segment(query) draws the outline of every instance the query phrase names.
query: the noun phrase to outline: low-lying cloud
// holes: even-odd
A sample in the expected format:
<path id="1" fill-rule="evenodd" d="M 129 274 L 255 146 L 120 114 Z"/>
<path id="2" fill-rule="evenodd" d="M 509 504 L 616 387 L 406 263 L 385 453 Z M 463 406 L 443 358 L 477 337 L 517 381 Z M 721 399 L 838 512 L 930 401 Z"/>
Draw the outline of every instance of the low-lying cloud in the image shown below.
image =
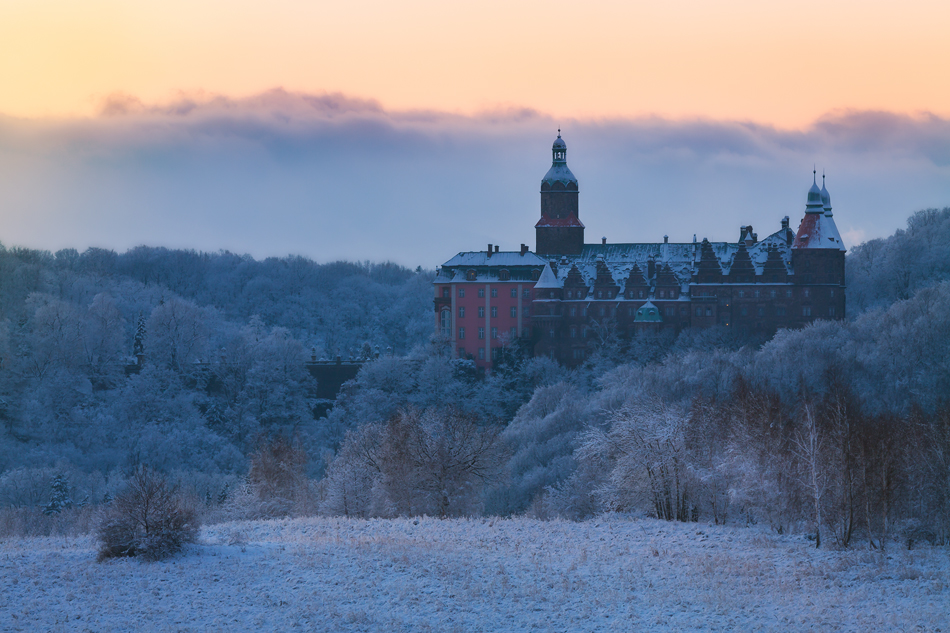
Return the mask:
<path id="1" fill-rule="evenodd" d="M 813 164 L 827 173 L 839 229 L 853 240 L 889 235 L 917 208 L 950 205 L 950 121 L 927 113 L 912 116 L 885 112 L 845 111 L 830 113 L 804 130 L 783 130 L 749 122 L 700 120 L 674 121 L 658 118 L 558 121 L 528 108 L 494 111 L 472 116 L 433 111 L 390 111 L 375 102 L 331 94 L 307 95 L 276 90 L 244 99 L 188 94 L 164 104 L 147 104 L 127 94 L 109 97 L 96 118 L 42 121 L 0 118 L 0 242 L 46 249 L 100 246 L 122 250 L 140 244 L 245 252 L 258 256 L 298 253 L 318 259 L 390 259 L 408 265 L 434 266 L 461 250 L 475 250 L 492 241 L 507 250 L 534 243 L 533 225 L 539 215 L 538 183 L 550 164 L 550 147 L 559 124 L 569 149 L 568 162 L 581 183 L 581 218 L 588 227 L 588 242 L 604 236 L 613 242 L 702 239 L 737 239 L 739 225 L 752 224 L 761 236 L 778 229 L 782 216 L 800 221 Z"/>

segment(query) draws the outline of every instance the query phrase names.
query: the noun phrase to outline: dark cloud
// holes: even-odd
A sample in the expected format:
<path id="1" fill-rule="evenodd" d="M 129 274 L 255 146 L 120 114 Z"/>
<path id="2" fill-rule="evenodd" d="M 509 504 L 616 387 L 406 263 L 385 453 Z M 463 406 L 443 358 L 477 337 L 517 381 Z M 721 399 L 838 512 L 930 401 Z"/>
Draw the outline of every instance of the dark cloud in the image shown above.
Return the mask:
<path id="1" fill-rule="evenodd" d="M 275 90 L 244 99 L 188 94 L 162 104 L 147 104 L 131 95 L 115 94 L 103 102 L 98 117 L 38 122 L 0 117 L 0 241 L 40 248 L 103 246 L 122 249 L 142 243 L 249 252 L 257 256 L 297 252 L 321 259 L 393 259 L 406 264 L 435 265 L 460 250 L 479 248 L 489 241 L 514 250 L 521 241 L 533 245 L 533 225 L 539 212 L 538 185 L 550 162 L 549 148 L 559 122 L 531 109 L 498 110 L 470 116 L 434 111 L 391 111 L 374 102 L 338 94 L 310 95 Z M 605 234 L 611 241 L 689 240 L 693 235 L 735 240 L 739 225 L 752 223 L 761 234 L 777 229 L 782 216 L 800 219 L 812 164 L 828 170 L 838 226 L 850 241 L 891 233 L 916 208 L 950 204 L 950 121 L 930 114 L 840 111 L 821 118 L 806 130 L 790 131 L 742 121 L 640 119 L 561 121 L 571 166 L 581 183 L 581 215 L 593 241 Z"/>

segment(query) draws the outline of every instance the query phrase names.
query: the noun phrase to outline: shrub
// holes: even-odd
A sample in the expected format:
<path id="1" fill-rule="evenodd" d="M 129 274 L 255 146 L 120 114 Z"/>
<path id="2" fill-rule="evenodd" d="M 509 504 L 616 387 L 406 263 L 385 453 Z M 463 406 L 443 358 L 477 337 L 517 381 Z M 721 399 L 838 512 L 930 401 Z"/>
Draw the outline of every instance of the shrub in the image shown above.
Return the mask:
<path id="1" fill-rule="evenodd" d="M 143 466 L 135 471 L 125 490 L 116 496 L 107 509 L 98 528 L 97 535 L 100 542 L 98 560 L 126 556 L 138 556 L 150 561 L 159 560 L 178 552 L 184 544 L 197 540 L 198 522 L 195 510 L 185 503 L 184 499 L 169 487 L 165 478 Z"/>

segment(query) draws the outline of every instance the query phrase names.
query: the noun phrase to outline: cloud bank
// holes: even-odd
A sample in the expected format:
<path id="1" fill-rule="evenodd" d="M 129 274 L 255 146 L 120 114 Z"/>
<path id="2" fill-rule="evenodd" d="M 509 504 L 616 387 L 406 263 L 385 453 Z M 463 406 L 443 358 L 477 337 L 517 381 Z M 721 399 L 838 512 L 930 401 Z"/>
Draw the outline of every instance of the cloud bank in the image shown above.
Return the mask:
<path id="1" fill-rule="evenodd" d="M 613 242 L 702 239 L 736 240 L 739 225 L 752 224 L 761 236 L 774 231 L 787 214 L 795 227 L 802 216 L 813 165 L 827 173 L 839 229 L 850 243 L 891 233 L 917 208 L 950 205 L 950 121 L 930 114 L 906 115 L 885 112 L 843 111 L 828 114 L 803 130 L 785 130 L 739 121 L 641 119 L 556 121 L 531 109 L 510 109 L 467 116 L 435 111 L 390 111 L 374 102 L 334 94 L 310 95 L 275 90 L 245 99 L 189 94 L 164 104 L 146 104 L 126 94 L 110 97 L 95 118 L 63 120 L 0 119 L 0 242 L 45 249 L 98 246 L 122 250 L 141 244 L 246 252 L 258 257 L 296 253 L 320 260 L 347 259 L 393 260 L 408 265 L 435 266 L 461 250 L 475 250 L 490 242 L 515 250 L 521 242 L 534 245 L 533 225 L 539 216 L 539 184 L 550 163 L 550 147 L 559 124 L 568 146 L 568 162 L 581 183 L 581 218 L 588 227 L 588 242 L 604 236 Z"/>

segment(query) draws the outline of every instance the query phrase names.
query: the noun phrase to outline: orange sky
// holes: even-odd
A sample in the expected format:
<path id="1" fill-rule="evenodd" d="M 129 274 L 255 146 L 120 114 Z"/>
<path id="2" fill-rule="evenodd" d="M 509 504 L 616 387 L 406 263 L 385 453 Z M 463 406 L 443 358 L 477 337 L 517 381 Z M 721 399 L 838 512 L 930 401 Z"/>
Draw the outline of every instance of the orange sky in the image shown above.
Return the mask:
<path id="1" fill-rule="evenodd" d="M 843 108 L 950 114 L 950 2 L 923 0 L 778 3 L 746 0 L 641 2 L 560 0 L 464 3 L 429 0 L 322 2 L 295 0 L 0 0 L 0 113 L 31 117 L 93 114 L 105 96 L 121 91 L 150 102 L 173 99 L 177 91 L 219 93 L 239 97 L 276 87 L 305 92 L 342 92 L 351 96 L 376 99 L 391 109 L 421 108 L 466 112 L 510 106 L 531 107 L 558 117 L 625 117 L 647 115 L 744 119 L 796 128 L 831 110 Z"/>

